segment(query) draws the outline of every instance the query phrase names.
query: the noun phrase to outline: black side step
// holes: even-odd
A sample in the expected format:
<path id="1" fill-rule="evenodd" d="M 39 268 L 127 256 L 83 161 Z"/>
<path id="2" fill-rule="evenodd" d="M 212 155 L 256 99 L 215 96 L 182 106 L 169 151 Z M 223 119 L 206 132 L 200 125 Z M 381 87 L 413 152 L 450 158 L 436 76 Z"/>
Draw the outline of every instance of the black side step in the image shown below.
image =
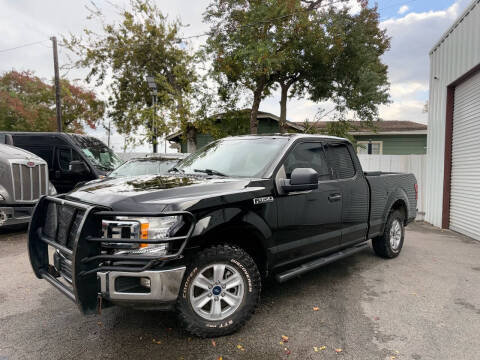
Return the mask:
<path id="1" fill-rule="evenodd" d="M 350 248 L 348 248 L 332 254 L 328 256 L 317 259 L 303 264 L 297 267 L 276 275 L 275 277 L 278 282 L 284 282 L 292 278 L 312 270 L 331 263 L 354 254 L 368 247 L 368 243 L 366 242 L 361 244 Z"/>

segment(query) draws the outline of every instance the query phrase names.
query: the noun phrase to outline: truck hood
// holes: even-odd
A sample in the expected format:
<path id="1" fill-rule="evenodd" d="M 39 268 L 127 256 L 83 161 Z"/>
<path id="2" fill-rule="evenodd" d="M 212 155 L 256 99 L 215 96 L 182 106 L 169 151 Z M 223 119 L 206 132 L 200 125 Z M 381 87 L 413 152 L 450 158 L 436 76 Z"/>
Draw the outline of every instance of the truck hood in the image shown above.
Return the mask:
<path id="1" fill-rule="evenodd" d="M 263 179 L 213 177 L 197 175 L 154 175 L 150 176 L 142 176 L 95 180 L 75 189 L 66 198 L 109 207 L 116 211 L 147 211 L 151 212 L 188 210 L 192 211 L 204 208 L 253 199 L 254 197 L 263 196 L 271 194 L 271 181 Z"/>
<path id="2" fill-rule="evenodd" d="M 17 147 L 12 146 L 3 144 L 0 144 L 0 153 L 2 154 L 2 158 L 8 159 L 23 160 L 31 160 L 37 162 L 45 163 L 45 161 L 36 155 L 30 152 Z"/>

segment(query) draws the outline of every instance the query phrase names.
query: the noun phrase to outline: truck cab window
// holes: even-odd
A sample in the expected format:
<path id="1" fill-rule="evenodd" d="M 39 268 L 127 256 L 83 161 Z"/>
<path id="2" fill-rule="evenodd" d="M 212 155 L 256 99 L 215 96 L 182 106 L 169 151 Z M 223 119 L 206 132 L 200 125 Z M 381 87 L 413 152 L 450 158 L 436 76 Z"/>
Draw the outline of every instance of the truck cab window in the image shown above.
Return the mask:
<path id="1" fill-rule="evenodd" d="M 336 179 L 345 179 L 353 177 L 355 174 L 355 168 L 351 156 L 347 147 L 345 144 L 329 144 L 326 148 L 327 158 L 329 165 L 332 169 L 333 174 Z"/>
<path id="2" fill-rule="evenodd" d="M 78 154 L 70 149 L 62 148 L 61 148 L 57 150 L 59 166 L 61 170 L 66 171 L 70 170 L 69 169 L 69 165 L 72 160 L 80 160 L 80 158 Z"/>
<path id="3" fill-rule="evenodd" d="M 299 143 L 287 157 L 284 163 L 285 171 L 287 178 L 290 179 L 292 171 L 296 168 L 312 168 L 319 174 L 319 181 L 332 179 L 330 173 L 322 146 L 320 143 Z"/>
<path id="4" fill-rule="evenodd" d="M 33 153 L 40 157 L 47 162 L 49 168 L 51 169 L 53 164 L 52 160 L 53 156 L 53 149 L 52 147 L 42 146 L 23 146 L 24 149 Z"/>

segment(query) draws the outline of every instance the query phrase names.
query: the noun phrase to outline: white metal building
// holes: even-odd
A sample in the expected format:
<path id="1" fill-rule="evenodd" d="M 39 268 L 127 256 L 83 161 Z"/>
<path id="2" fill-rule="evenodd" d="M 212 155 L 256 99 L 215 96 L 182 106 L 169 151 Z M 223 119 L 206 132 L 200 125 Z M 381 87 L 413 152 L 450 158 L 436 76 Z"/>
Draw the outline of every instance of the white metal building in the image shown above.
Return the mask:
<path id="1" fill-rule="evenodd" d="M 435 45 L 430 52 L 430 87 L 429 104 L 426 188 L 426 221 L 443 228 L 448 228 L 480 240 L 480 0 L 474 0 L 472 3 Z"/>

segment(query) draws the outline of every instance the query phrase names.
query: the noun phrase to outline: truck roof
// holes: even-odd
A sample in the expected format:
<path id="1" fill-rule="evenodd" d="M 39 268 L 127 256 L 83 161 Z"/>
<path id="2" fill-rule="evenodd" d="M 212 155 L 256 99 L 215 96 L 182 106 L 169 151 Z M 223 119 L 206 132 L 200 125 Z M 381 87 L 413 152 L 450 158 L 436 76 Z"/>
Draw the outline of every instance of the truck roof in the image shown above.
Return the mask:
<path id="1" fill-rule="evenodd" d="M 288 133 L 284 134 L 278 133 L 271 134 L 263 134 L 255 135 L 249 134 L 245 135 L 231 136 L 224 139 L 245 138 L 278 138 L 285 137 L 290 139 L 307 138 L 322 139 L 326 140 L 337 141 L 350 142 L 348 139 L 339 137 L 320 134 L 316 134 L 294 133 Z"/>

